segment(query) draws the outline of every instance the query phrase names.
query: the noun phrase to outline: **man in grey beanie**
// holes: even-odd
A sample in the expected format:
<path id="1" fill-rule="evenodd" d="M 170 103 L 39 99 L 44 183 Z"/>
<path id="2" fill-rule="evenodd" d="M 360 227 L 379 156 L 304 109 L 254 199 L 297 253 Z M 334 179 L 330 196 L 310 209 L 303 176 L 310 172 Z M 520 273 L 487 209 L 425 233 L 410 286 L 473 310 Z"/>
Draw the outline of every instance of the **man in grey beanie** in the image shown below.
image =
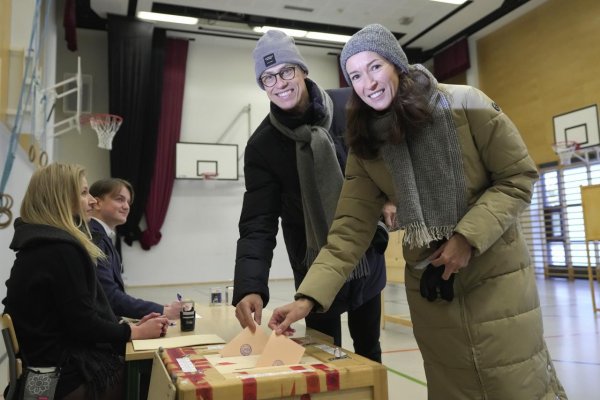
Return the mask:
<path id="1" fill-rule="evenodd" d="M 259 87 L 265 91 L 270 101 L 270 112 L 250 138 L 245 149 L 244 169 L 246 189 L 239 224 L 240 237 L 237 244 L 233 301 L 240 324 L 254 331 L 261 322 L 262 310 L 269 300 L 268 278 L 280 221 L 296 288 L 303 280 L 314 257 L 325 243 L 327 234 L 337 203 L 342 182 L 346 156 L 343 134 L 345 127 L 345 105 L 351 92 L 348 88 L 325 91 L 307 77 L 308 68 L 295 43 L 293 38 L 280 31 L 270 30 L 259 39 L 253 53 L 256 80 Z M 382 253 L 387 243 L 387 231 L 376 235 L 379 252 L 373 248 L 369 249 L 356 268 L 356 272 L 343 287 L 328 313 L 310 313 L 306 318 L 306 325 L 332 337 L 336 345 L 341 345 L 341 313 L 348 311 L 348 324 L 356 353 L 381 363 L 380 330 L 381 306 L 381 291 L 385 285 L 385 263 Z M 304 298 L 302 303 L 316 311 L 320 308 L 311 298 Z"/>
<path id="2" fill-rule="evenodd" d="M 259 86 L 264 90 L 264 85 L 260 79 L 265 70 L 276 65 L 285 63 L 290 64 L 294 64 L 300 68 L 306 75 L 309 72 L 306 63 L 296 47 L 294 39 L 283 32 L 278 30 L 269 30 L 261 37 L 252 53 L 255 67 L 256 79 Z"/>

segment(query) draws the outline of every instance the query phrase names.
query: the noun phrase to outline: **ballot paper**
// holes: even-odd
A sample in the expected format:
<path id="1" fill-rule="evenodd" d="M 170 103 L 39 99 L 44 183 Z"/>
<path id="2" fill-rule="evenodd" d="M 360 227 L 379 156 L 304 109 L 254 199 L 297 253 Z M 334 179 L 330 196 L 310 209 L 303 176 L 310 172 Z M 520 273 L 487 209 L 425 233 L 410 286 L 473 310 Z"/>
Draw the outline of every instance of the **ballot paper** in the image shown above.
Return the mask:
<path id="1" fill-rule="evenodd" d="M 160 348 L 170 348 L 212 344 L 225 343 L 223 339 L 216 335 L 212 334 L 200 334 L 198 335 L 190 335 L 174 337 L 161 338 L 155 339 L 133 340 L 132 343 L 134 351 L 147 350 L 154 350 Z"/>
<path id="2" fill-rule="evenodd" d="M 229 357 L 223 357 L 219 354 L 207 354 L 203 357 L 226 379 L 237 379 L 240 377 L 235 373 L 243 371 L 254 371 L 252 372 L 246 372 L 245 377 L 251 376 L 247 374 L 259 375 L 264 374 L 263 376 L 272 376 L 277 375 L 272 372 L 274 367 L 268 367 L 260 369 L 255 369 L 260 355 Z M 298 370 L 294 369 L 288 369 L 285 371 L 296 371 L 305 372 L 311 370 L 311 366 L 322 364 L 322 361 L 305 353 L 301 360 L 298 364 L 304 365 L 305 369 Z M 269 371 L 267 372 L 258 372 L 260 371 Z"/>
<path id="3" fill-rule="evenodd" d="M 255 331 L 253 334 L 248 327 L 244 329 L 234 338 L 230 342 L 226 344 L 220 352 L 221 356 L 225 357 L 242 356 L 247 356 L 261 354 L 269 338 L 265 332 L 261 328 L 257 326 Z"/>
<path id="4" fill-rule="evenodd" d="M 261 367 L 285 365 L 298 364 L 300 361 L 305 351 L 305 348 L 284 335 L 277 335 L 273 331 L 261 355 L 256 364 L 256 367 Z"/>

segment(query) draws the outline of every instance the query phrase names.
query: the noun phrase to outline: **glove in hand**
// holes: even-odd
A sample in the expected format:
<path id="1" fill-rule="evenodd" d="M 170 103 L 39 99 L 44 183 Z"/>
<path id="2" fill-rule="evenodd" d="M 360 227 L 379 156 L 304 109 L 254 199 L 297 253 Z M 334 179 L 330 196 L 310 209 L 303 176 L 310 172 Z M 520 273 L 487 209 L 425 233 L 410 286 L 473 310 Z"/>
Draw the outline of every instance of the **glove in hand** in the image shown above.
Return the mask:
<path id="1" fill-rule="evenodd" d="M 423 273 L 420 282 L 420 290 L 421 296 L 431 302 L 435 301 L 438 296 L 442 299 L 452 302 L 454 295 L 453 285 L 454 281 L 454 274 L 452 274 L 448 280 L 443 280 L 442 275 L 444 271 L 444 265 L 436 267 L 431 264 L 429 264 Z"/>
<path id="2" fill-rule="evenodd" d="M 387 248 L 389 239 L 389 235 L 387 229 L 383 223 L 379 222 L 375 233 L 373 238 L 371 242 L 371 246 L 375 249 L 376 253 L 383 254 Z"/>

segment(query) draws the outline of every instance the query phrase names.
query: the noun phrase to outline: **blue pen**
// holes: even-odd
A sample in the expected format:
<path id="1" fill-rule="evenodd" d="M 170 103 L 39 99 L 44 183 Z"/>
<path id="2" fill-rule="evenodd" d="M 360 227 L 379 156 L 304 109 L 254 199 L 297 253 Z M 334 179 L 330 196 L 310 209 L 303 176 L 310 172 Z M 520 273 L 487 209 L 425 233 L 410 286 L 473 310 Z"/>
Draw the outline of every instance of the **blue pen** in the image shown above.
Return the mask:
<path id="1" fill-rule="evenodd" d="M 177 300 L 180 301 L 182 300 L 182 298 L 181 294 L 177 293 Z"/>

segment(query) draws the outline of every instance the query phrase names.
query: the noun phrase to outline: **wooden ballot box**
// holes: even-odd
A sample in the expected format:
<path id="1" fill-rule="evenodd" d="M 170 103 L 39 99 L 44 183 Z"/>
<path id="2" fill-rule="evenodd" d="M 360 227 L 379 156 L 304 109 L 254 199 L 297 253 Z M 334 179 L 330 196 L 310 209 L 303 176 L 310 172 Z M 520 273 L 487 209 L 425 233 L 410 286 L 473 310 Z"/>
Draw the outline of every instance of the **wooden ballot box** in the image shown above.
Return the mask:
<path id="1" fill-rule="evenodd" d="M 199 317 L 195 324 L 195 330 L 191 332 L 181 332 L 179 324 L 169 329 L 164 340 L 195 335 L 215 334 L 226 341 L 233 339 L 241 330 L 239 322 L 235 316 L 235 308 L 228 306 L 210 306 L 196 301 L 196 310 Z M 155 379 L 156 362 L 153 357 L 159 346 L 150 350 L 135 350 L 132 341 L 126 344 L 125 358 L 127 362 L 127 399 L 136 400 L 140 398 L 141 375 L 152 373 L 152 379 Z M 333 343 L 333 338 L 299 324 L 295 324 L 296 334 L 305 338 L 309 337 L 324 344 Z M 158 390 L 150 388 L 150 400 L 166 400 L 171 398 L 165 395 L 168 391 L 168 387 L 163 382 L 158 385 Z M 263 318 L 268 319 L 271 313 L 269 309 L 263 309 Z M 268 332 L 266 326 L 261 328 Z M 169 347 L 161 343 L 161 347 Z M 149 341 L 157 341 L 156 338 Z"/>
<path id="2" fill-rule="evenodd" d="M 383 365 L 344 350 L 341 358 L 331 345 L 318 342 L 304 344 L 306 351 L 300 364 L 262 368 L 253 368 L 241 369 L 232 366 L 229 358 L 223 358 L 218 354 L 218 350 L 205 347 L 193 347 L 166 349 L 156 353 L 151 379 L 149 400 L 167 399 L 190 400 L 225 400 L 305 399 L 384 400 L 388 399 L 387 371 Z M 245 357 L 234 357 L 230 360 L 240 359 Z"/>

